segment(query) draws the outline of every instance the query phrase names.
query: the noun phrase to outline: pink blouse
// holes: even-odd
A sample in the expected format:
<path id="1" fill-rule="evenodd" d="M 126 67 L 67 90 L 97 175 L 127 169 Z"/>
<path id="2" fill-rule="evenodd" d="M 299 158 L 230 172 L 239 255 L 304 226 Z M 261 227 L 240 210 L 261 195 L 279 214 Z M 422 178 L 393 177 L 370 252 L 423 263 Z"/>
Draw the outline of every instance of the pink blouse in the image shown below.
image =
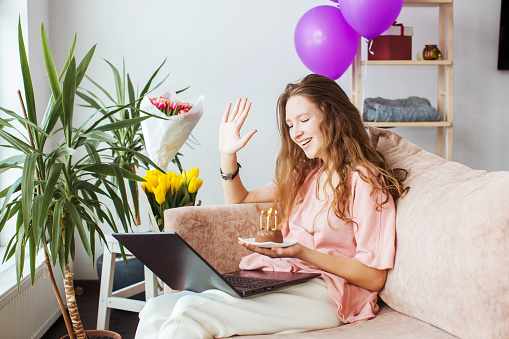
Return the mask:
<path id="1" fill-rule="evenodd" d="M 300 206 L 290 215 L 288 227 L 283 230 L 283 234 L 286 239 L 298 239 L 302 245 L 330 255 L 345 258 L 355 258 L 365 265 L 380 270 L 393 268 L 395 251 L 395 206 L 391 195 L 388 203 L 380 210 L 376 209 L 376 198 L 379 202 L 384 196 L 380 192 L 375 196 L 370 185 L 361 179 L 357 172 L 352 172 L 349 177 L 349 182 L 351 189 L 351 202 L 349 206 L 349 215 L 357 224 L 344 222 L 336 216 L 330 205 L 332 198 L 322 200 L 318 199 L 318 189 L 319 171 L 314 169 L 308 176 L 303 185 L 305 196 Z M 272 258 L 254 253 L 243 258 L 240 263 L 240 268 L 246 270 L 259 269 L 266 270 L 300 272 L 319 272 L 326 283 L 331 296 L 338 306 L 338 317 L 343 323 L 348 323 L 372 318 L 378 310 L 377 299 L 377 293 L 349 283 L 345 279 L 321 270 L 315 266 L 295 258 Z M 274 193 L 275 188 L 275 181 L 265 185 Z"/>

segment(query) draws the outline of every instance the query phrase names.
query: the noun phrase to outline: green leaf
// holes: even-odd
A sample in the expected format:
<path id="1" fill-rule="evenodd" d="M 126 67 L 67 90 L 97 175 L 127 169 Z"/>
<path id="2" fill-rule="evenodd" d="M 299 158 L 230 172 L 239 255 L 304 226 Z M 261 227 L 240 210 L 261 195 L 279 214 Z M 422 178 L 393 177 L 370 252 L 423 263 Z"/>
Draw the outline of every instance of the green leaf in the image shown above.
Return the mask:
<path id="1" fill-rule="evenodd" d="M 77 152 L 78 151 L 65 145 L 61 147 L 59 147 L 56 149 L 51 153 L 50 153 L 52 157 L 59 158 L 63 156 L 68 155 L 72 156 L 76 154 Z"/>
<path id="2" fill-rule="evenodd" d="M 128 232 L 128 228 L 127 221 L 125 215 L 126 215 L 126 211 L 124 211 L 124 209 L 122 201 L 115 192 L 110 185 L 104 180 L 103 179 L 103 183 L 107 190 L 109 194 L 111 200 L 113 201 L 115 209 L 120 220 L 123 226 L 124 231 Z M 112 219 L 110 225 L 113 229 L 117 229 L 112 217 Z M 115 230 L 116 232 L 119 230 Z"/>
<path id="3" fill-rule="evenodd" d="M 16 276 L 17 280 L 18 292 L 19 293 L 21 279 L 23 271 L 24 266 L 25 244 L 24 239 L 25 233 L 23 228 L 19 228 L 17 235 L 16 244 L 15 261 L 16 267 Z"/>
<path id="4" fill-rule="evenodd" d="M 76 93 L 79 97 L 90 105 L 90 107 L 91 107 L 97 110 L 101 110 L 102 108 L 92 97 L 86 94 L 81 91 L 77 91 Z"/>
<path id="5" fill-rule="evenodd" d="M 25 93 L 26 107 L 28 118 L 31 122 L 37 124 L 37 119 L 35 101 L 32 82 L 31 77 L 28 60 L 25 48 L 22 31 L 21 24 L 21 20 L 19 20 L 18 31 L 19 51 L 21 68 Z"/>
<path id="6" fill-rule="evenodd" d="M 7 114 L 14 117 L 14 119 L 24 126 L 26 126 L 27 123 L 31 128 L 32 135 L 36 137 L 40 134 L 44 135 L 44 137 L 49 138 L 56 144 L 58 144 L 56 140 L 55 140 L 47 133 L 41 128 L 36 124 L 20 116 L 16 113 L 12 111 L 4 109 L 0 107 L 0 110 L 2 110 Z M 12 128 L 17 130 L 18 129 L 12 126 L 11 125 Z"/>
<path id="7" fill-rule="evenodd" d="M 0 135 L 4 140 L 8 142 L 10 146 L 23 153 L 29 153 L 37 151 L 30 145 L 26 143 L 18 138 L 7 132 L 2 129 L 0 129 Z"/>
<path id="8" fill-rule="evenodd" d="M 117 139 L 114 137 L 102 131 L 98 130 L 94 130 L 94 131 L 89 132 L 82 135 L 82 136 L 88 138 L 86 139 L 90 139 L 104 142 L 109 143 L 113 143 L 113 144 L 117 143 Z"/>
<path id="9" fill-rule="evenodd" d="M 51 232 L 51 243 L 50 243 L 53 262 L 53 266 L 55 265 L 60 253 L 60 248 L 63 247 L 62 230 L 62 224 L 63 208 L 65 200 L 63 198 L 57 200 L 54 206 L 53 221 Z M 65 266 L 66 258 L 64 257 L 59 258 L 61 266 L 62 271 L 65 271 Z"/>
<path id="10" fill-rule="evenodd" d="M 88 154 L 83 159 L 87 158 L 89 159 L 89 163 L 101 164 L 101 159 L 99 155 L 98 154 L 96 147 L 93 143 L 89 142 L 85 142 L 84 145 L 84 146 L 86 149 Z"/>
<path id="11" fill-rule="evenodd" d="M 46 217 L 46 213 L 42 213 L 42 208 L 44 196 L 42 195 L 38 195 L 34 197 L 33 204 L 32 215 L 33 213 L 32 229 L 33 237 L 36 244 L 38 244 L 41 234 L 44 230 L 43 223 Z"/>
<path id="12" fill-rule="evenodd" d="M 58 98 L 61 93 L 60 85 L 59 84 L 59 80 L 50 48 L 45 29 L 43 23 L 41 26 L 41 37 L 43 54 L 45 62 L 48 78 L 53 95 L 53 97 Z"/>
<path id="13" fill-rule="evenodd" d="M 95 44 L 87 53 L 78 66 L 77 69 L 76 74 L 77 72 L 76 79 L 76 88 L 80 85 L 91 61 L 96 48 Z"/>
<path id="14" fill-rule="evenodd" d="M 82 223 L 82 219 L 78 213 L 75 206 L 68 201 L 65 201 L 65 208 L 70 216 L 74 225 L 78 231 L 78 233 L 80 237 L 85 250 L 92 260 L 93 256 L 89 241 L 86 235 L 86 233 Z"/>
<path id="15" fill-rule="evenodd" d="M 115 103 L 115 101 L 111 95 L 110 95 L 108 91 L 107 91 L 90 77 L 88 76 L 84 76 L 102 92 L 109 98 L 109 100 Z"/>
<path id="16" fill-rule="evenodd" d="M 116 164 L 112 164 L 111 166 L 115 172 L 115 176 L 117 180 L 118 184 L 118 188 L 120 192 L 124 206 L 123 207 L 127 217 L 129 214 L 130 210 L 127 197 L 125 184 L 124 183 L 124 177 L 121 172 L 129 172 L 134 175 L 136 175 L 135 174 L 129 171 L 127 171 L 121 168 Z"/>
<path id="17" fill-rule="evenodd" d="M 5 170 L 12 168 L 22 168 L 22 166 L 18 166 L 24 163 L 26 156 L 25 154 L 21 154 L 19 155 L 12 156 L 3 160 L 0 160 L 0 169 L 2 169 L 1 173 Z M 0 197 L 1 199 L 2 195 L 0 192 Z"/>
<path id="18" fill-rule="evenodd" d="M 29 242 L 29 247 L 30 267 L 31 283 L 33 287 L 33 285 L 35 280 L 36 262 L 36 246 L 33 235 L 28 238 Z"/>
<path id="19" fill-rule="evenodd" d="M 137 100 L 133 85 L 130 77 L 128 73 L 127 76 L 127 84 L 128 92 L 129 102 L 134 102 Z M 134 118 L 139 116 L 139 111 L 134 109 L 133 110 L 132 106 L 130 110 L 131 114 L 130 118 Z M 137 102 L 137 106 L 138 108 L 141 103 L 141 100 Z"/>
<path id="20" fill-rule="evenodd" d="M 108 61 L 108 60 L 104 59 L 105 61 L 110 67 L 113 73 L 115 82 L 117 97 L 117 101 L 111 100 L 117 103 L 119 105 L 124 105 L 125 103 L 125 98 L 123 94 L 121 93 L 124 93 L 124 88 L 119 71 L 117 70 L 113 64 Z"/>
<path id="21" fill-rule="evenodd" d="M 74 51 L 76 43 L 77 38 L 77 34 L 75 33 L 72 45 L 69 53 L 63 68 L 62 69 L 61 73 L 60 74 L 59 79 L 60 81 L 62 77 L 65 73 L 68 67 L 73 56 Z"/>
<path id="22" fill-rule="evenodd" d="M 71 139 L 72 133 L 72 128 L 74 105 L 75 96 L 76 88 L 76 63 L 74 58 L 72 58 L 64 79 L 63 86 L 62 97 L 63 117 L 66 117 L 62 121 L 65 137 L 67 142 L 67 146 L 70 146 Z"/>
<path id="23" fill-rule="evenodd" d="M 22 209 L 25 231 L 27 234 L 29 229 L 31 217 L 33 194 L 34 196 L 34 181 L 35 171 L 36 165 L 37 155 L 32 153 L 27 155 L 22 174 L 22 199 L 23 205 Z"/>
<path id="24" fill-rule="evenodd" d="M 189 86 L 185 88 L 177 91 L 174 93 L 178 94 L 182 92 L 183 92 L 191 87 L 192 86 Z"/>
<path id="25" fill-rule="evenodd" d="M 39 217 L 41 221 L 44 221 L 49 209 L 50 204 L 54 198 L 54 192 L 56 184 L 59 178 L 61 172 L 63 168 L 63 164 L 59 163 L 54 163 L 49 170 L 49 173 L 46 185 L 45 186 L 43 194 L 43 200 L 41 208 L 40 216 Z"/>
<path id="26" fill-rule="evenodd" d="M 15 127 L 8 123 L 14 119 L 6 119 L 0 118 L 0 128 L 8 127 L 14 129 Z M 8 111 L 8 110 L 2 107 L 0 107 L 0 110 L 4 111 Z"/>
<path id="27" fill-rule="evenodd" d="M 90 165 L 82 165 L 80 169 L 83 171 L 94 173 L 101 175 L 110 176 L 116 176 L 116 173 L 112 165 L 114 164 L 92 164 Z M 123 177 L 129 180 L 140 181 L 145 181 L 144 179 L 133 173 L 124 169 L 120 168 Z"/>
<path id="28" fill-rule="evenodd" d="M 146 116 L 142 117 L 134 118 L 132 119 L 122 120 L 112 123 L 100 126 L 95 129 L 95 130 L 102 131 L 110 131 L 117 130 L 123 128 L 129 127 L 147 119 L 151 117 L 149 116 Z"/>
<path id="29" fill-rule="evenodd" d="M 152 82 L 158 73 L 165 63 L 166 62 L 166 58 L 152 75 L 140 94 L 140 97 L 144 97 L 148 92 Z M 166 80 L 169 75 L 168 73 L 161 83 L 159 83 L 156 87 L 156 89 L 160 85 Z"/>
<path id="30" fill-rule="evenodd" d="M 6 194 L 5 195 L 4 203 L 2 207 L 2 217 L 6 212 L 6 208 L 9 201 L 13 193 L 19 190 L 20 188 L 21 180 L 23 179 L 19 178 L 12 184 L 12 185 L 8 187 L 8 190 Z"/>
<path id="31" fill-rule="evenodd" d="M 62 95 L 61 95 L 53 101 L 50 101 L 46 114 L 47 118 L 44 120 L 43 124 L 43 128 L 46 133 L 49 134 L 53 133 L 53 130 L 58 120 L 61 116 L 63 111 L 62 102 Z M 41 144 L 43 144 L 42 141 Z"/>

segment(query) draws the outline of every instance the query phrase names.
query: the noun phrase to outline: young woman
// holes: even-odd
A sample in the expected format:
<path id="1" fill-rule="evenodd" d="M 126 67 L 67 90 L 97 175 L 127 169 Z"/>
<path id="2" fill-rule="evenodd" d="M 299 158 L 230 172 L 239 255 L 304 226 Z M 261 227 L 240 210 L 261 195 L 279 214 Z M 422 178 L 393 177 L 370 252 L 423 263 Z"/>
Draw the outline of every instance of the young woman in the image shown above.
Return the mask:
<path id="1" fill-rule="evenodd" d="M 313 73 L 295 84 L 288 84 L 278 101 L 278 124 L 281 137 L 281 147 L 276 166 L 275 181 L 249 192 L 241 182 L 237 154 L 257 131 L 253 129 L 241 137 L 240 131 L 252 105 L 245 100 L 238 100 L 233 108 L 228 104 L 220 126 L 219 149 L 221 156 L 221 170 L 226 203 L 274 202 L 285 238 L 299 241 L 290 247 L 266 249 L 245 243 L 239 243 L 255 253 L 243 258 L 240 264 L 241 269 L 254 269 L 301 272 L 320 272 L 321 277 L 306 283 L 252 298 L 238 299 L 216 290 L 199 293 L 183 292 L 151 299 L 140 314 L 137 338 L 202 338 L 225 337 L 237 334 L 291 333 L 332 327 L 373 317 L 377 311 L 377 293 L 384 285 L 388 270 L 393 267 L 395 248 L 395 214 L 394 199 L 401 197 L 408 189 L 402 183 L 407 171 L 392 169 L 371 144 L 361 120 L 359 113 L 336 82 Z"/>

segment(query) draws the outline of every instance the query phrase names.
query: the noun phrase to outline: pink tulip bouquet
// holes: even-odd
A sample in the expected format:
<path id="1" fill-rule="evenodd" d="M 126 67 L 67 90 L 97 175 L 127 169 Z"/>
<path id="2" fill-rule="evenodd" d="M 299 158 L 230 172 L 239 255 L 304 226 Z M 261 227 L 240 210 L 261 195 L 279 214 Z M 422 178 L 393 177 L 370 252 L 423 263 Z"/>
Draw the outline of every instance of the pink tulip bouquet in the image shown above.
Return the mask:
<path id="1" fill-rule="evenodd" d="M 158 89 L 148 96 L 144 97 L 140 107 L 143 113 L 148 113 L 154 117 L 141 122 L 146 148 L 149 158 L 163 170 L 168 171 L 173 167 L 172 160 L 186 142 L 194 128 L 202 116 L 204 109 L 204 99 L 203 95 L 189 101 L 181 99 L 176 92 L 166 89 Z"/>
<path id="2" fill-rule="evenodd" d="M 184 103 L 177 100 L 170 100 L 168 97 L 161 96 L 149 98 L 150 102 L 162 112 L 166 115 L 169 116 L 179 115 L 187 113 L 191 110 L 192 106 L 188 103 Z"/>

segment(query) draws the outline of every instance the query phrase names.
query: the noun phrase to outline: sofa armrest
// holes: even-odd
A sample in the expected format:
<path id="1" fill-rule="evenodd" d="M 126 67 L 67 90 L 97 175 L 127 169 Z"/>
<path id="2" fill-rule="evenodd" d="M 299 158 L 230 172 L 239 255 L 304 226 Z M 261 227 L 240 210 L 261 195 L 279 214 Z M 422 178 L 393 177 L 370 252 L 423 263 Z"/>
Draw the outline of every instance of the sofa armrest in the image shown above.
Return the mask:
<path id="1" fill-rule="evenodd" d="M 268 209 L 271 205 L 270 203 L 254 203 L 250 204 L 243 204 L 208 206 L 191 206 L 166 210 L 164 217 L 165 232 L 176 232 L 187 242 L 212 266 L 220 273 L 224 273 L 237 270 L 241 258 L 251 252 L 238 244 L 238 237 L 254 237 L 259 225 L 259 219 L 260 211 Z"/>

